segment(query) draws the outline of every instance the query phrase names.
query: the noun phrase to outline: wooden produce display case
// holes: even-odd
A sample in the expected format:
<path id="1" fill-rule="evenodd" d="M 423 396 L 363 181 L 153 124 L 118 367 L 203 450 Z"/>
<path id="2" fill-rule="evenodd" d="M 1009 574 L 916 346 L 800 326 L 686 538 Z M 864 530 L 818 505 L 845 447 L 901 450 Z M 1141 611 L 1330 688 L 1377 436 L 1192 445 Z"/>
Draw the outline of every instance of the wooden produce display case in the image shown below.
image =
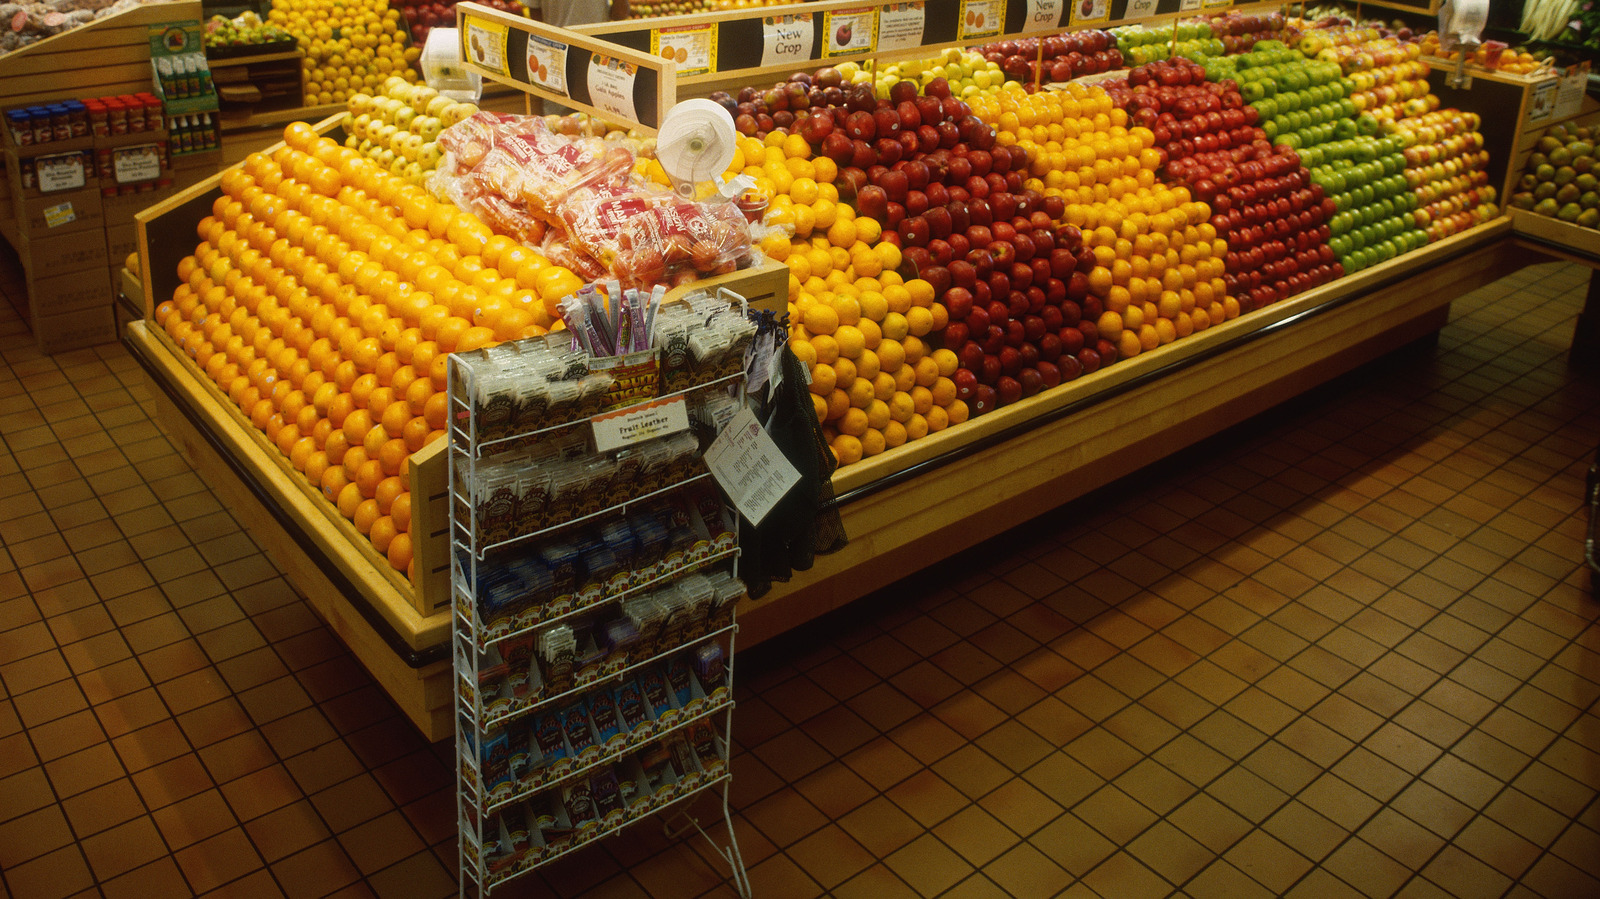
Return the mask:
<path id="1" fill-rule="evenodd" d="M 1509 239 L 1511 222 L 1502 218 L 1117 364 L 963 424 L 903 445 L 838 471 L 833 482 L 849 544 L 740 610 L 741 640 L 760 643 L 1101 487 L 1442 327 L 1453 298 L 1544 258 L 1520 252 Z"/>
<path id="2" fill-rule="evenodd" d="M 272 109 L 297 108 L 303 106 L 302 65 L 303 51 L 294 50 L 254 55 L 243 55 L 209 59 L 208 62 L 223 110 L 245 110 L 251 114 Z"/>
<path id="3" fill-rule="evenodd" d="M 171 22 L 199 22 L 202 5 L 198 0 L 173 0 L 169 2 L 148 3 L 37 42 L 0 57 L 0 109 L 60 100 L 146 91 L 152 89 L 149 25 Z"/>

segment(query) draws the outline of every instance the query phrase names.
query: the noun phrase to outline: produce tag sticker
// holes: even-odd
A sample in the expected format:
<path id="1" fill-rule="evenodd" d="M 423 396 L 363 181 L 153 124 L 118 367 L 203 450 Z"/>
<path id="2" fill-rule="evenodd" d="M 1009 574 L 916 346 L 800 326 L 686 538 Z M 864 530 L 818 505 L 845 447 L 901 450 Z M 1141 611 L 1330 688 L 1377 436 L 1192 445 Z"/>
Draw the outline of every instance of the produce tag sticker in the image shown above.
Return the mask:
<path id="1" fill-rule="evenodd" d="M 508 28 L 502 24 L 467 17 L 467 28 L 462 33 L 464 59 L 503 76 L 509 76 L 510 72 L 507 57 Z"/>
<path id="2" fill-rule="evenodd" d="M 703 74 L 715 71 L 717 52 L 717 26 L 713 23 L 672 27 L 651 30 L 651 54 L 676 63 L 678 76 Z"/>
<path id="3" fill-rule="evenodd" d="M 876 9 L 853 9 L 824 12 L 824 29 L 827 39 L 823 56 L 828 57 L 871 51 L 875 48 L 878 15 Z"/>
<path id="4" fill-rule="evenodd" d="M 1202 4 L 1202 0 L 1180 0 L 1180 11 L 1185 12 L 1193 11 L 1201 8 Z"/>
<path id="5" fill-rule="evenodd" d="M 1071 24 L 1075 26 L 1109 22 L 1109 5 L 1108 0 L 1071 0 Z"/>
<path id="6" fill-rule="evenodd" d="M 759 525 L 771 510 L 800 479 L 800 475 L 761 426 L 747 406 L 741 409 L 705 452 L 704 459 L 713 477 L 743 515 L 755 525 Z"/>
<path id="7" fill-rule="evenodd" d="M 1158 11 L 1158 0 L 1130 0 L 1123 19 L 1138 19 L 1156 15 Z"/>
<path id="8" fill-rule="evenodd" d="M 43 215 L 47 228 L 56 228 L 70 223 L 76 220 L 75 208 L 68 202 L 49 207 L 43 210 Z"/>
<path id="9" fill-rule="evenodd" d="M 681 432 L 689 428 L 686 396 L 672 398 L 630 407 L 622 411 L 596 416 L 591 421 L 596 450 L 603 453 L 648 440 Z"/>
<path id="10" fill-rule="evenodd" d="M 1026 16 L 1020 30 L 1024 33 L 1056 29 L 1060 27 L 1064 0 L 1027 0 L 1026 9 Z"/>
<path id="11" fill-rule="evenodd" d="M 116 149 L 113 153 L 113 167 L 116 183 L 121 184 L 147 182 L 159 178 L 161 174 L 162 162 L 159 148 L 155 143 Z"/>
<path id="12" fill-rule="evenodd" d="M 35 160 L 38 188 L 41 193 L 52 193 L 83 188 L 86 184 L 84 158 L 81 151 L 63 154 L 39 157 Z"/>
<path id="13" fill-rule="evenodd" d="M 588 85 L 591 105 L 606 115 L 630 122 L 637 122 L 634 101 L 634 90 L 637 74 L 637 66 L 621 60 L 592 53 L 588 70 Z"/>
<path id="14" fill-rule="evenodd" d="M 881 7 L 879 12 L 877 48 L 879 52 L 916 48 L 923 45 L 926 13 L 924 2 L 896 3 Z"/>
<path id="15" fill-rule="evenodd" d="M 527 67 L 529 83 L 563 96 L 570 96 L 565 80 L 568 45 L 539 36 L 530 34 L 527 46 Z"/>
<path id="16" fill-rule="evenodd" d="M 998 36 L 1004 26 L 1004 0 L 962 0 L 961 8 L 960 35 L 962 40 L 973 40 Z"/>
<path id="17" fill-rule="evenodd" d="M 767 16 L 763 20 L 763 52 L 761 66 L 766 67 L 802 63 L 811 60 L 814 40 L 812 13 Z"/>

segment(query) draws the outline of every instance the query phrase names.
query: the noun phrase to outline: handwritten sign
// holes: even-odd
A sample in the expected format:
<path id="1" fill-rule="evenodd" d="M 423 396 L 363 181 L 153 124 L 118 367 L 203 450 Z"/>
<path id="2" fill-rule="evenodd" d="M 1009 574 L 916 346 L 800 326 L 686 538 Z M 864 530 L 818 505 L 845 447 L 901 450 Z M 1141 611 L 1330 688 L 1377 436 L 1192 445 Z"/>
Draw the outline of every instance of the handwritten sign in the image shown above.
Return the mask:
<path id="1" fill-rule="evenodd" d="M 634 102 L 634 88 L 637 75 L 637 66 L 614 58 L 592 54 L 588 72 L 588 83 L 591 104 L 605 114 L 616 116 L 625 121 L 637 121 Z"/>
<path id="2" fill-rule="evenodd" d="M 814 38 L 811 13 L 765 17 L 763 21 L 763 54 L 761 63 L 762 67 L 805 63 L 810 60 Z"/>
<path id="3" fill-rule="evenodd" d="M 651 33 L 651 48 L 653 54 L 676 63 L 678 75 L 704 74 L 715 71 L 717 51 L 717 28 L 714 22 L 670 28 L 653 29 Z"/>
<path id="4" fill-rule="evenodd" d="M 926 14 L 924 2 L 892 4 L 881 8 L 879 12 L 877 49 L 881 52 L 917 48 L 923 46 Z"/>
<path id="5" fill-rule="evenodd" d="M 1025 33 L 1056 29 L 1060 26 L 1063 0 L 1028 0 L 1026 7 L 1026 14 L 1021 30 Z"/>
<path id="6" fill-rule="evenodd" d="M 1130 0 L 1125 16 L 1128 19 L 1137 19 L 1156 15 L 1158 11 L 1158 0 Z"/>
<path id="7" fill-rule="evenodd" d="M 823 56 L 836 56 L 871 51 L 875 44 L 877 24 L 877 9 L 857 9 L 824 13 L 824 31 L 827 37 Z"/>

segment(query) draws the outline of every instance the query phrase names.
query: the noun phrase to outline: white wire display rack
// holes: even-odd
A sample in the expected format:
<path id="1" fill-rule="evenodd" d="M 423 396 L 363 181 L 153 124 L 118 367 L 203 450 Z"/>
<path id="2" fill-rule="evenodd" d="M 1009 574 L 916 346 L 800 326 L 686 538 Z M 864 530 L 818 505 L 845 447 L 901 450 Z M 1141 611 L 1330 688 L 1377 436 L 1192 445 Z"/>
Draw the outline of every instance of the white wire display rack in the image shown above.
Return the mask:
<path id="1" fill-rule="evenodd" d="M 560 511 L 518 529 L 489 532 L 480 513 L 491 500 L 481 466 L 518 467 L 519 454 L 550 440 L 565 440 L 569 450 L 593 420 L 580 412 L 522 430 L 480 426 L 479 379 L 502 363 L 482 350 L 449 357 L 449 463 L 461 896 L 486 897 L 507 882 L 663 811 L 679 812 L 686 822 L 665 828 L 671 837 L 697 830 L 727 863 L 738 894 L 751 895 L 729 808 L 735 601 L 719 595 L 702 610 L 684 600 L 647 632 L 632 628 L 623 611 L 638 598 L 713 582 L 725 591 L 737 584 L 737 516 L 724 509 L 707 472 L 679 463 L 662 478 L 615 478 L 603 503 Z M 669 540 L 658 556 L 640 549 L 633 561 L 580 584 L 547 574 L 570 561 L 581 568 L 596 529 L 637 527 L 642 535 L 658 513 L 670 517 Z M 693 387 L 639 403 L 687 403 L 698 392 L 742 393 L 743 373 L 705 373 Z M 687 811 L 693 797 L 720 792 L 724 834 L 715 837 Z M 602 455 L 589 440 L 584 452 L 603 467 L 629 447 Z"/>

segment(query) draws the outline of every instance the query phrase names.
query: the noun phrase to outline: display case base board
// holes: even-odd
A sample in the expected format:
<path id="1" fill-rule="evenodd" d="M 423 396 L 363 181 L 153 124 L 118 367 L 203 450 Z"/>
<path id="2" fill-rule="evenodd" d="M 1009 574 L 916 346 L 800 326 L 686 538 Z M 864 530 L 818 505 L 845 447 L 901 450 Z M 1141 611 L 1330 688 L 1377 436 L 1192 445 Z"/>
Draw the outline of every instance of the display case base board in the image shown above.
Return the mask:
<path id="1" fill-rule="evenodd" d="M 294 500 L 291 494 L 268 491 L 260 493 L 246 484 L 212 440 L 222 436 L 226 453 L 271 480 L 275 465 L 269 460 L 252 458 L 261 450 L 247 443 L 226 443 L 225 412 L 212 398 L 196 392 L 180 392 L 187 374 L 166 345 L 139 320 L 127 325 L 126 340 L 145 369 L 155 416 L 199 474 L 234 513 L 336 635 L 347 645 L 401 710 L 429 740 L 446 739 L 453 733 L 449 654 L 414 667 L 409 656 L 428 651 L 395 646 L 368 619 L 349 585 L 339 583 L 341 566 L 327 562 L 324 556 L 351 550 L 338 539 L 319 540 L 314 517 L 309 526 L 286 527 L 278 518 Z M 409 599 L 396 595 L 391 601 L 409 607 Z"/>
<path id="2" fill-rule="evenodd" d="M 1552 244 L 1570 251 L 1572 260 L 1595 267 L 1600 257 L 1600 231 L 1520 209 L 1512 209 L 1513 232 L 1520 237 L 1529 237 L 1548 244 Z"/>
<path id="3" fill-rule="evenodd" d="M 1508 229 L 1502 219 L 1469 252 L 1325 308 L 1297 322 L 1296 299 L 1253 314 L 1263 322 L 1287 325 L 1267 333 L 1247 316 L 1234 331 L 1263 330 L 1256 340 L 1195 355 L 1182 370 L 1129 381 L 1120 393 L 1015 433 L 995 433 L 991 445 L 969 444 L 942 465 L 935 456 L 924 470 L 893 473 L 883 486 L 843 503 L 841 513 L 850 544 L 740 610 L 741 643 L 767 640 L 1109 484 L 1443 327 L 1453 298 L 1538 261 L 1503 237 Z M 983 418 L 961 428 L 915 442 L 937 451 L 938 438 L 982 441 Z M 1307 295 L 1306 312 L 1322 305 Z M 848 468 L 834 479 L 849 484 Z M 1112 373 L 1137 358 L 1103 371 Z M 985 418 L 999 419 L 1004 409 Z"/>

